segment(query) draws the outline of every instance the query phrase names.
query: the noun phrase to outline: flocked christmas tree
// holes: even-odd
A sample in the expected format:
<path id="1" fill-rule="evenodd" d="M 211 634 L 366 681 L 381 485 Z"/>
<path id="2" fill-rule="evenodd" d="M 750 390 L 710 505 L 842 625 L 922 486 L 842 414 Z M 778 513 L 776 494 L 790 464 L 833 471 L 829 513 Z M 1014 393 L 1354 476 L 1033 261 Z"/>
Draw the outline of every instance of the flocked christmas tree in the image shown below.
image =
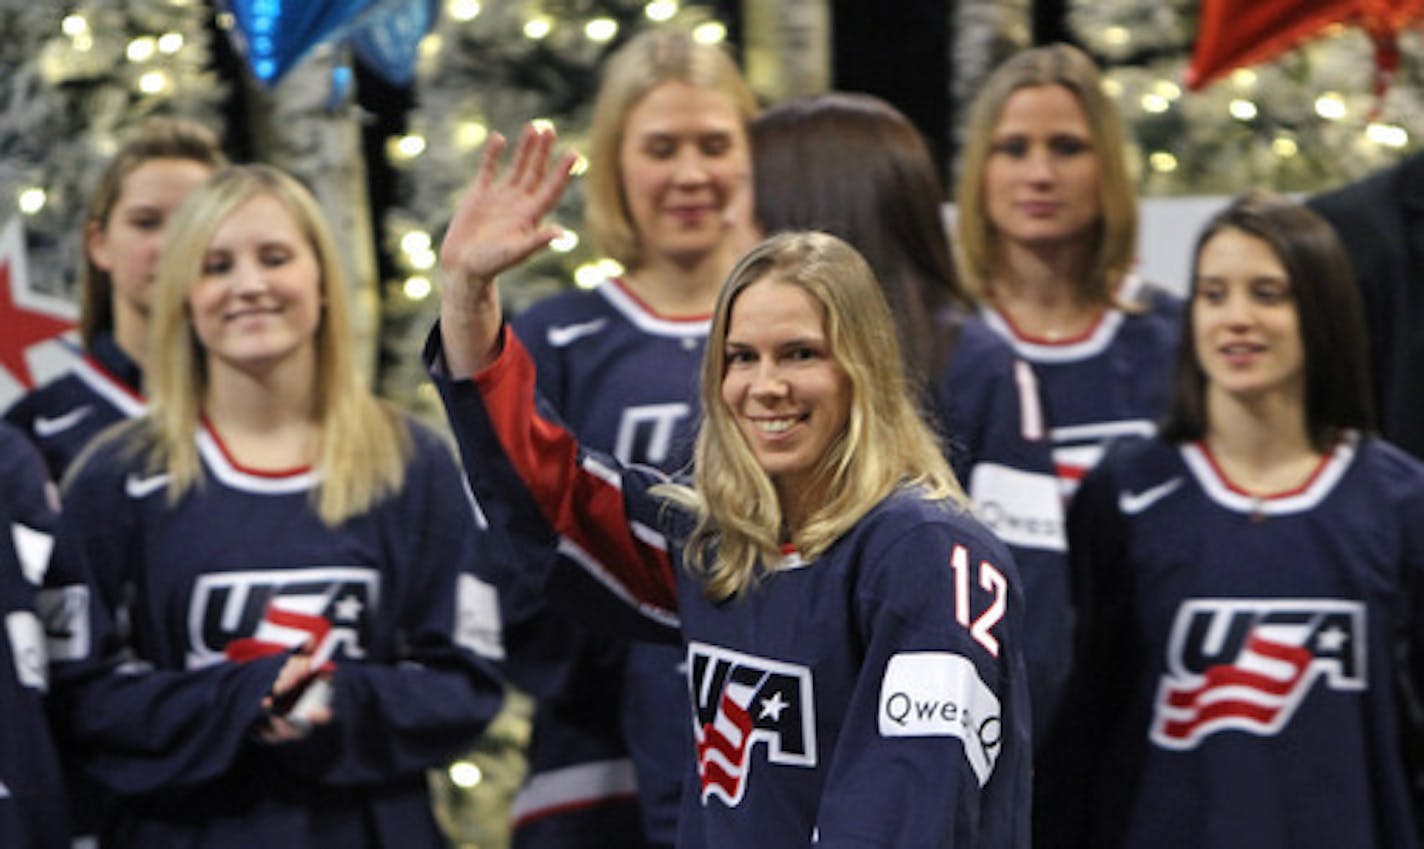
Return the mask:
<path id="1" fill-rule="evenodd" d="M 1375 46 L 1359 26 L 1336 25 L 1272 60 L 1235 71 L 1197 91 L 1188 92 L 1183 82 L 1197 35 L 1200 3 L 1183 0 L 1073 0 L 1068 19 L 1073 32 L 1104 66 L 1107 84 L 1137 142 L 1144 194 L 1233 194 L 1255 185 L 1304 194 L 1343 184 L 1393 162 L 1424 143 L 1423 34 L 1416 28 L 1399 35 L 1400 65 L 1382 96 L 1378 93 Z"/>
<path id="2" fill-rule="evenodd" d="M 199 0 L 88 0 L 66 3 L 0 0 L 0 127 L 0 225 L 19 211 L 28 235 L 29 267 L 36 289 L 68 297 L 74 296 L 83 212 L 91 188 L 126 131 L 153 113 L 179 114 L 202 120 L 221 132 L 220 111 L 226 91 L 211 67 L 210 7 Z"/>

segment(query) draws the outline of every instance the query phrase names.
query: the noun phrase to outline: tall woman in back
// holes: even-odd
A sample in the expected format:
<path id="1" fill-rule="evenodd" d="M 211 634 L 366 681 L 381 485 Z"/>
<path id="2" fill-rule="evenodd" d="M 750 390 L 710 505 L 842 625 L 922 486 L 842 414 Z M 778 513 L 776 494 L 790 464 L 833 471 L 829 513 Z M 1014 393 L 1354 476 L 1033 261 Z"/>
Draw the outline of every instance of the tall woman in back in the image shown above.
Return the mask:
<path id="1" fill-rule="evenodd" d="M 754 112 L 754 98 L 722 48 L 698 43 L 685 31 L 659 30 L 639 35 L 610 58 L 595 104 L 586 185 L 586 217 L 595 242 L 627 271 L 589 291 L 568 291 L 536 305 L 511 321 L 538 365 L 540 391 L 583 442 L 620 458 L 672 472 L 688 465 L 699 408 L 696 378 L 717 290 L 744 245 L 750 222 L 750 165 L 745 125 Z M 689 732 L 679 708 L 687 699 L 676 649 L 589 633 L 563 611 L 549 610 L 519 575 L 495 575 L 504 599 L 512 678 L 537 697 L 528 782 L 515 802 L 515 847 L 533 849 L 631 849 L 672 843 Z"/>
<path id="2" fill-rule="evenodd" d="M 1039 788 L 1037 828 L 1043 844 L 1102 849 L 1412 848 L 1418 845 L 1408 741 L 1417 741 L 1424 533 L 1424 464 L 1372 436 L 1364 326 L 1347 258 L 1329 225 L 1301 205 L 1272 195 L 1248 194 L 1210 220 L 1197 244 L 1172 410 L 1160 437 L 1115 445 L 1081 488 L 1070 510 L 1070 549 L 1078 581 L 1081 640 L 1066 712 Z"/>
<path id="3" fill-rule="evenodd" d="M 1136 247 L 1137 204 L 1127 168 L 1123 125 L 1090 58 L 1073 47 L 1060 44 L 1021 51 L 994 70 L 974 102 L 956 195 L 958 237 L 964 284 L 983 303 L 985 319 L 1033 366 L 1043 392 L 1063 492 L 1070 495 L 1083 473 L 1095 463 L 1105 441 L 1123 434 L 1150 434 L 1167 407 L 1171 362 L 1177 343 L 1180 300 L 1131 274 Z"/>
<path id="4" fill-rule="evenodd" d="M 889 103 L 865 94 L 829 93 L 792 100 L 764 111 L 752 124 L 756 218 L 765 231 L 820 230 L 843 238 L 863 253 L 887 294 L 910 375 L 915 375 L 917 391 L 933 398 L 951 464 L 986 523 L 1008 544 L 1024 580 L 1028 629 L 1026 647 L 1036 729 L 1042 729 L 1053 712 L 1067 670 L 1069 630 L 1066 548 L 1062 503 L 1057 488 L 1036 383 L 1030 367 L 974 313 L 973 303 L 959 285 L 942 216 L 943 191 L 928 149 L 915 126 Z"/>

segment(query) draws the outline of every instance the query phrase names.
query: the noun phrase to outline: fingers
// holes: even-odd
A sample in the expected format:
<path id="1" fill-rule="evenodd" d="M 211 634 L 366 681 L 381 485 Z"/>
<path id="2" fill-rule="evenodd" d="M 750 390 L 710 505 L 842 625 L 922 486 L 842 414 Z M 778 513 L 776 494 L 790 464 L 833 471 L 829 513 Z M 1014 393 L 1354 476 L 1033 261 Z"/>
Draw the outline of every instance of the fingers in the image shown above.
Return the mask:
<path id="1" fill-rule="evenodd" d="M 527 189 L 531 182 L 531 174 L 538 169 L 536 165 L 540 148 L 547 149 L 547 145 L 541 144 L 547 135 L 541 132 L 531 124 L 525 124 L 514 153 L 514 159 L 507 177 L 508 183 L 515 188 Z"/>
<path id="2" fill-rule="evenodd" d="M 558 163 L 547 178 L 541 176 L 542 185 L 537 189 L 537 201 L 541 210 L 548 212 L 556 206 L 572 177 L 573 169 L 578 159 L 578 155 L 571 151 L 566 151 L 559 159 Z"/>
<path id="3" fill-rule="evenodd" d="M 487 140 L 481 164 L 475 181 L 483 186 L 492 183 L 497 172 L 499 159 L 507 145 L 507 140 L 500 132 L 494 132 Z"/>

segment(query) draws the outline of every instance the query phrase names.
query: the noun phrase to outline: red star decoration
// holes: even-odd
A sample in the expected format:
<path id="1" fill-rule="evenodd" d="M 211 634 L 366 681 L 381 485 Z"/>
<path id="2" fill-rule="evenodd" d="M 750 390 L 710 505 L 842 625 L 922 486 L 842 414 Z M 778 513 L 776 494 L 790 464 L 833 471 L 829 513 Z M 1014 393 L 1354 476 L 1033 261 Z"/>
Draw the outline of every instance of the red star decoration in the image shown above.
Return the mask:
<path id="1" fill-rule="evenodd" d="M 74 328 L 73 310 L 67 303 L 30 290 L 22 228 L 17 220 L 11 222 L 0 236 L 0 331 L 0 365 L 27 389 L 35 385 L 25 354 L 32 345 L 54 338 Z"/>
<path id="2" fill-rule="evenodd" d="M 1412 21 L 1424 19 L 1424 0 L 1202 0 L 1197 39 L 1187 78 L 1189 87 L 1196 90 L 1237 68 L 1266 61 L 1315 37 L 1324 29 L 1335 24 L 1356 24 L 1365 29 L 1375 43 L 1377 71 L 1376 93 L 1381 94 L 1398 65 L 1397 34 Z"/>

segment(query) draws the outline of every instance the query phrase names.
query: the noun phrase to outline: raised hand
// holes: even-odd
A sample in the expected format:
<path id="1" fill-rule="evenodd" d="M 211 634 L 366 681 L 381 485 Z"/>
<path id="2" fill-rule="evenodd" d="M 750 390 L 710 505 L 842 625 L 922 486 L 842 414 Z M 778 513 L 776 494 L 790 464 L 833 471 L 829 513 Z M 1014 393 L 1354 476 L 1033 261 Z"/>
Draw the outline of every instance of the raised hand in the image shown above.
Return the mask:
<path id="1" fill-rule="evenodd" d="M 543 220 L 557 203 L 568 183 L 576 155 L 568 151 L 550 163 L 555 133 L 526 126 L 515 148 L 509 169 L 500 177 L 498 164 L 507 142 L 497 133 L 489 139 L 480 169 L 458 205 L 440 249 L 442 338 L 449 366 L 455 374 L 468 374 L 483 367 L 491 359 L 502 316 L 494 283 L 497 275 L 527 259 L 561 233 L 560 228 Z"/>

